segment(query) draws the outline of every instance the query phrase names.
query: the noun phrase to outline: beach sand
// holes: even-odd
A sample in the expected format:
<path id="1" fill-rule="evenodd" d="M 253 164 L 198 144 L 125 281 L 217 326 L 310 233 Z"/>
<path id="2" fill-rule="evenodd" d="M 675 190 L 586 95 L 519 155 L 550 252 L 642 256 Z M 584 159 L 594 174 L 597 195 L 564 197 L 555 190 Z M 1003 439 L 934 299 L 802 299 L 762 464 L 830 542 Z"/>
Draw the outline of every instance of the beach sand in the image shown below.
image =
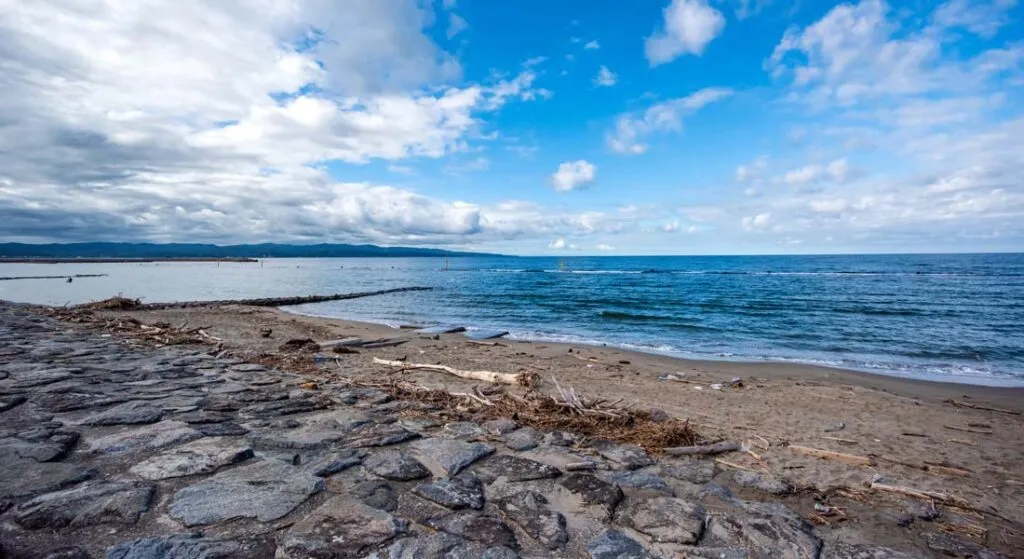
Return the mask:
<path id="1" fill-rule="evenodd" d="M 782 499 L 796 510 L 814 515 L 814 497 L 839 488 L 865 489 L 875 475 L 883 476 L 885 483 L 953 495 L 963 499 L 986 514 L 964 513 L 903 525 L 917 500 L 878 492 L 842 502 L 850 520 L 828 527 L 837 538 L 870 538 L 876 543 L 905 542 L 925 532 L 948 531 L 1010 554 L 1024 547 L 1021 520 L 1024 514 L 1024 390 L 919 381 L 799 364 L 684 360 L 605 347 L 501 340 L 495 345 L 471 344 L 460 334 L 430 336 L 380 325 L 298 315 L 274 309 L 229 306 L 120 313 L 148 323 L 163 322 L 206 327 L 206 332 L 224 340 L 224 347 L 236 354 L 274 353 L 289 338 L 309 338 L 320 341 L 349 337 L 409 339 L 405 344 L 341 355 L 328 368 L 329 373 L 359 379 L 387 380 L 400 377 L 429 387 L 460 391 L 474 384 L 443 373 L 397 370 L 372 363 L 374 357 L 452 366 L 459 369 L 539 373 L 541 390 L 553 391 L 553 380 L 586 396 L 614 400 L 643 409 L 658 409 L 678 418 L 688 418 L 706 439 L 748 442 L 756 455 L 733 453 L 722 456 L 726 468 L 743 468 L 785 478 L 803 490 Z M 874 458 L 871 465 L 857 465 L 799 455 L 788 446 L 797 445 Z M 993 411 L 956 405 L 950 401 L 1005 410 Z M 271 337 L 260 337 L 260 328 L 271 328 Z M 729 385 L 735 377 L 743 380 L 740 389 Z M 658 379 L 671 373 L 682 381 Z"/>

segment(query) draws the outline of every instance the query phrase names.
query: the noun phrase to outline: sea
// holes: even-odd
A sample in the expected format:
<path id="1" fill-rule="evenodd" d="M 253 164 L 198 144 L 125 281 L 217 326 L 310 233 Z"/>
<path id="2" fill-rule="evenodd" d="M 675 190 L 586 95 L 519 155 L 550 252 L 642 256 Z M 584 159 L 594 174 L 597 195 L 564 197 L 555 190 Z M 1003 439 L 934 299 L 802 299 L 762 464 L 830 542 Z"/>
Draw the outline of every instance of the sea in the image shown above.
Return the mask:
<path id="1" fill-rule="evenodd" d="M 808 363 L 918 379 L 1000 386 L 1024 386 L 1024 254 L 938 255 L 707 256 L 605 257 L 504 257 L 273 259 L 250 263 L 0 264 L 0 277 L 106 274 L 102 277 L 0 281 L 0 299 L 54 305 L 74 304 L 120 295 L 156 302 L 286 296 L 367 291 L 406 286 L 428 286 L 434 290 L 289 307 L 288 312 L 398 325 L 457 325 L 477 329 L 505 329 L 513 339 L 605 345 L 685 358 Z"/>

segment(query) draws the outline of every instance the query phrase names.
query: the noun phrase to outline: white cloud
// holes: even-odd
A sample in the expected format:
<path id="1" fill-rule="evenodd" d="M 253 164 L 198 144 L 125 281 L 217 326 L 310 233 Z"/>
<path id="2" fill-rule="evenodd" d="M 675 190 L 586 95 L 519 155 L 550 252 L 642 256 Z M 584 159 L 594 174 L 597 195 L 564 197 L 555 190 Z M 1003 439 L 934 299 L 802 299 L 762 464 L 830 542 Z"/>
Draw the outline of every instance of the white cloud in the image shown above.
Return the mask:
<path id="1" fill-rule="evenodd" d="M 406 175 L 414 175 L 415 171 L 412 167 L 394 164 L 390 164 L 387 168 L 389 172 Z"/>
<path id="2" fill-rule="evenodd" d="M 564 238 L 559 238 L 549 243 L 548 248 L 552 249 L 561 250 L 565 249 L 568 246 Z"/>
<path id="3" fill-rule="evenodd" d="M 738 166 L 735 172 L 735 178 L 737 182 L 745 183 L 755 179 L 761 178 L 768 164 L 769 156 L 763 155 L 758 157 L 749 164 L 743 164 Z"/>
<path id="4" fill-rule="evenodd" d="M 442 4 L 444 9 L 448 10 L 452 9 L 456 6 L 457 2 L 457 0 L 442 0 Z"/>
<path id="5" fill-rule="evenodd" d="M 694 234 L 698 232 L 699 231 L 699 227 L 695 225 L 692 225 L 687 228 L 687 233 L 690 234 Z"/>
<path id="6" fill-rule="evenodd" d="M 676 219 L 662 225 L 661 230 L 666 233 L 673 233 L 678 231 L 680 227 L 680 220 Z"/>
<path id="7" fill-rule="evenodd" d="M 598 244 L 595 248 L 600 251 L 614 251 L 615 247 L 612 246 L 607 244 Z"/>
<path id="8" fill-rule="evenodd" d="M 659 29 L 644 41 L 645 54 L 650 66 L 656 66 L 667 63 L 684 54 L 701 55 L 709 43 L 722 32 L 725 26 L 725 19 L 721 12 L 711 6 L 704 0 L 672 0 L 669 6 L 663 10 L 663 21 Z"/>
<path id="9" fill-rule="evenodd" d="M 771 217 L 771 213 L 760 213 L 754 216 L 749 216 L 743 217 L 741 222 L 743 230 L 750 231 L 764 230 L 768 227 Z"/>
<path id="10" fill-rule="evenodd" d="M 490 168 L 490 160 L 484 157 L 478 157 L 471 160 L 452 164 L 446 166 L 445 170 L 447 173 L 456 175 L 470 173 L 485 171 Z"/>
<path id="11" fill-rule="evenodd" d="M 933 15 L 933 20 L 936 25 L 945 28 L 962 28 L 984 38 L 991 38 L 1000 28 L 1012 22 L 1007 12 L 1016 5 L 1016 0 L 983 0 L 972 2 L 965 0 L 952 0 L 937 7 Z"/>
<path id="12" fill-rule="evenodd" d="M 528 59 L 523 62 L 523 66 L 528 68 L 539 65 L 547 60 L 547 56 L 537 56 Z"/>
<path id="13" fill-rule="evenodd" d="M 832 161 L 825 165 L 812 164 L 786 172 L 780 180 L 788 185 L 805 189 L 824 181 L 843 183 L 852 178 L 853 172 L 846 158 L 841 158 Z"/>
<path id="14" fill-rule="evenodd" d="M 752 187 L 749 187 L 743 190 L 744 195 L 748 197 L 755 198 L 761 196 L 761 192 L 756 188 Z"/>
<path id="15" fill-rule="evenodd" d="M 452 12 L 449 16 L 449 23 L 446 35 L 449 40 L 455 37 L 455 36 L 469 28 L 468 22 L 456 14 Z"/>
<path id="16" fill-rule="evenodd" d="M 589 50 L 593 50 L 600 49 L 600 45 L 598 41 L 596 40 L 592 40 L 590 41 L 584 45 L 584 49 Z"/>
<path id="17" fill-rule="evenodd" d="M 594 80 L 595 85 L 606 87 L 614 86 L 617 82 L 617 75 L 605 66 L 601 65 L 598 74 Z"/>
<path id="18" fill-rule="evenodd" d="M 686 97 L 668 100 L 651 105 L 641 113 L 627 113 L 617 117 L 614 129 L 606 134 L 606 143 L 614 151 L 621 154 L 640 154 L 645 152 L 648 146 L 640 141 L 652 133 L 677 131 L 681 130 L 683 117 L 693 113 L 707 105 L 731 95 L 733 91 L 723 88 L 705 88 Z"/>
<path id="19" fill-rule="evenodd" d="M 571 162 L 564 162 L 560 164 L 557 171 L 552 175 L 551 180 L 556 191 L 563 192 L 575 190 L 583 187 L 593 182 L 596 175 L 596 166 L 585 160 L 580 160 Z"/>

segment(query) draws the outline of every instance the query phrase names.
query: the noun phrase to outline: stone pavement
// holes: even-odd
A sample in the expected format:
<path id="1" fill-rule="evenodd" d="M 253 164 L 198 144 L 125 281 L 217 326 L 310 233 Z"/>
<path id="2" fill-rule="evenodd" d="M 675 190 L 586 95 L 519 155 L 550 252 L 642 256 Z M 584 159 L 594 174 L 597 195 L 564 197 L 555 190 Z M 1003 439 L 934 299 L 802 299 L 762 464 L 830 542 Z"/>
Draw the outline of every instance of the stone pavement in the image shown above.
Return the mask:
<path id="1" fill-rule="evenodd" d="M 504 421 L 441 424 L 419 403 L 393 401 L 384 392 L 329 385 L 304 390 L 302 377 L 230 359 L 216 359 L 194 348 L 133 348 L 109 335 L 39 316 L 20 306 L 0 302 L 0 557 L 65 559 L 250 558 L 488 558 L 541 557 L 646 558 L 651 557 L 894 558 L 928 556 L 875 547 L 825 543 L 816 528 L 764 491 L 765 502 L 739 499 L 714 481 L 726 476 L 710 461 L 655 460 L 638 448 L 604 442 L 583 447 L 568 433 L 545 433 Z M 966 545 L 935 534 L 937 546 Z M 593 471 L 566 471 L 580 463 L 591 463 Z M 753 480 L 777 488 L 778 481 Z"/>

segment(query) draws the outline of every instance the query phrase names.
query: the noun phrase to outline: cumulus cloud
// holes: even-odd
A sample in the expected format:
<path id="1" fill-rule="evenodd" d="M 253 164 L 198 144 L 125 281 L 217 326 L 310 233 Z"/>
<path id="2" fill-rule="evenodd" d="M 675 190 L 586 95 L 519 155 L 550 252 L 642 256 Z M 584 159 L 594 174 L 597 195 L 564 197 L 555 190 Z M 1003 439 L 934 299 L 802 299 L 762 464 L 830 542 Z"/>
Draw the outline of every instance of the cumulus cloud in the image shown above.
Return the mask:
<path id="1" fill-rule="evenodd" d="M 663 11 L 663 21 L 657 30 L 645 40 L 644 48 L 646 57 L 651 67 L 667 63 L 685 54 L 701 55 L 708 44 L 724 31 L 725 19 L 721 12 L 708 4 L 706 0 L 673 0 Z"/>
<path id="2" fill-rule="evenodd" d="M 771 213 L 760 213 L 753 216 L 749 216 L 743 217 L 741 222 L 743 230 L 750 231 L 756 231 L 765 229 L 768 227 L 771 217 Z"/>
<path id="3" fill-rule="evenodd" d="M 738 166 L 735 172 L 735 178 L 737 182 L 745 183 L 762 177 L 767 167 L 769 159 L 767 155 L 761 155 L 749 164 L 742 164 Z"/>
<path id="4" fill-rule="evenodd" d="M 617 82 L 618 76 L 605 66 L 601 65 L 598 74 L 594 80 L 595 85 L 606 87 L 614 86 Z"/>
<path id="5" fill-rule="evenodd" d="M 686 97 L 673 99 L 653 104 L 642 112 L 621 114 L 616 120 L 614 129 L 606 133 L 606 144 L 616 153 L 634 155 L 644 153 L 649 147 L 640 141 L 652 133 L 678 131 L 682 129 L 683 117 L 690 115 L 707 105 L 732 95 L 732 90 L 725 88 L 705 88 Z"/>
<path id="6" fill-rule="evenodd" d="M 595 248 L 600 251 L 614 251 L 615 247 L 612 246 L 607 244 L 598 244 Z"/>
<path id="7" fill-rule="evenodd" d="M 596 166 L 585 160 L 579 160 L 570 162 L 564 162 L 560 164 L 557 170 L 551 177 L 552 183 L 556 191 L 563 192 L 575 190 L 586 186 L 594 181 L 596 174 Z"/>
<path id="8" fill-rule="evenodd" d="M 454 13 L 450 13 L 449 16 L 449 22 L 447 32 L 446 34 L 448 39 L 452 39 L 457 35 L 469 28 L 469 25 L 467 21 Z"/>
<path id="9" fill-rule="evenodd" d="M 666 233 L 673 233 L 678 231 L 681 225 L 679 220 L 676 219 L 662 225 L 660 230 Z"/>
<path id="10" fill-rule="evenodd" d="M 591 40 L 584 45 L 584 49 L 589 50 L 593 50 L 600 49 L 600 45 L 598 41 L 596 40 Z"/>
<path id="11" fill-rule="evenodd" d="M 812 164 L 786 172 L 779 180 L 791 186 L 802 189 L 806 189 L 825 181 L 843 183 L 850 179 L 853 173 L 846 158 L 841 158 L 832 161 L 825 165 Z"/>

